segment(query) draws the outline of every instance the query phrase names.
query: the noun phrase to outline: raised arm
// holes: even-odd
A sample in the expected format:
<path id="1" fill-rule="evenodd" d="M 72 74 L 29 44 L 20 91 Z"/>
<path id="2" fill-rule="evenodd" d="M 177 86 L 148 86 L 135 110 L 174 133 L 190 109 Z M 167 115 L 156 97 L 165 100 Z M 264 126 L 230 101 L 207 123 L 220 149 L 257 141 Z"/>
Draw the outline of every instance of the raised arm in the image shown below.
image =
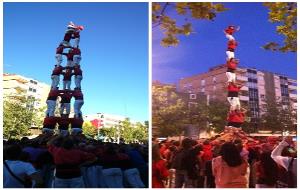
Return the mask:
<path id="1" fill-rule="evenodd" d="M 285 139 L 279 143 L 272 152 L 271 155 L 272 159 L 278 164 L 285 168 L 287 171 L 288 169 L 289 161 L 289 157 L 281 156 L 281 154 L 284 148 L 290 145 L 285 141 Z"/>

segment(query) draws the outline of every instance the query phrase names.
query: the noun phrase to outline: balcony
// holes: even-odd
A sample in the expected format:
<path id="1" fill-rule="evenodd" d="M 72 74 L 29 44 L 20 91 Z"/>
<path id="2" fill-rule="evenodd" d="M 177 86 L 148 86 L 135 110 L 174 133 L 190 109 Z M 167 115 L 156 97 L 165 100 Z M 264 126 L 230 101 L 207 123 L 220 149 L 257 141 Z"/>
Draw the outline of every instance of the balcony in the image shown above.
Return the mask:
<path id="1" fill-rule="evenodd" d="M 289 94 L 289 97 L 292 99 L 297 99 L 297 94 Z"/>
<path id="2" fill-rule="evenodd" d="M 248 80 L 248 78 L 244 76 L 238 75 L 237 75 L 236 79 L 239 81 L 243 81 L 247 82 Z"/>
<path id="3" fill-rule="evenodd" d="M 244 91 L 249 91 L 249 88 L 246 86 L 244 86 L 239 90 Z"/>
<path id="4" fill-rule="evenodd" d="M 288 88 L 290 90 L 297 90 L 297 86 L 291 85 L 289 85 Z"/>
<path id="5" fill-rule="evenodd" d="M 239 97 L 240 101 L 249 101 L 249 97 L 248 96 L 244 96 L 240 95 Z"/>

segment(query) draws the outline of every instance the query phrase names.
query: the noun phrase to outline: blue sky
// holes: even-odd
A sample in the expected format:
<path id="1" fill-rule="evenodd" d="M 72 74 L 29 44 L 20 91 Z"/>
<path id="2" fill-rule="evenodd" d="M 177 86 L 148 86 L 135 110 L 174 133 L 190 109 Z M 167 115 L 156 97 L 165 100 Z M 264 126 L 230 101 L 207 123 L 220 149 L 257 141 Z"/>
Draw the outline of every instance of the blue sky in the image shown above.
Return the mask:
<path id="1" fill-rule="evenodd" d="M 260 3 L 223 3 L 231 10 L 218 14 L 214 21 L 207 21 L 191 20 L 193 25 L 194 31 L 196 32 L 187 37 L 183 36 L 179 36 L 180 44 L 176 47 L 170 47 L 166 48 L 159 45 L 162 37 L 162 33 L 159 27 L 152 29 L 153 33 L 153 53 L 152 57 L 153 61 L 153 65 L 152 70 L 153 80 L 158 80 L 167 83 L 177 83 L 181 78 L 190 76 L 205 72 L 211 67 L 225 63 L 226 54 L 225 53 L 227 40 L 222 30 L 231 24 L 241 26 L 241 30 L 234 35 L 239 44 L 237 48 L 235 56 L 240 60 L 240 67 L 251 67 L 272 72 L 283 74 L 291 77 L 297 79 L 296 58 L 296 53 L 285 53 L 266 51 L 260 47 L 271 41 L 281 42 L 283 38 L 276 33 L 276 25 L 268 22 L 268 9 Z M 166 14 L 175 15 L 172 8 L 166 8 Z M 180 23 L 182 23 L 182 18 L 176 17 Z"/>
<path id="2" fill-rule="evenodd" d="M 81 38 L 80 45 L 82 53 L 82 59 L 81 63 L 83 72 L 82 88 L 85 98 L 85 103 L 82 109 L 83 114 L 90 114 L 101 112 L 129 116 L 132 120 L 139 121 L 144 121 L 148 119 L 148 3 L 4 3 L 4 72 L 20 74 L 46 83 L 51 84 L 50 76 L 55 63 L 55 49 L 62 40 L 68 22 L 72 21 L 76 24 L 82 25 L 86 28 L 81 34 Z"/>

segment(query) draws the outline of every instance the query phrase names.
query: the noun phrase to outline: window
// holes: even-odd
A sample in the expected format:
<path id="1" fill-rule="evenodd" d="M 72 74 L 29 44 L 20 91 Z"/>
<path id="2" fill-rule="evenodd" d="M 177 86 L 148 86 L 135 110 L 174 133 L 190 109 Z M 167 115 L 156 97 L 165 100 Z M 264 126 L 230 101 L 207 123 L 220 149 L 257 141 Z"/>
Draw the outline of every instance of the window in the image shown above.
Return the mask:
<path id="1" fill-rule="evenodd" d="M 29 91 L 33 91 L 33 90 L 30 86 Z"/>
<path id="2" fill-rule="evenodd" d="M 201 91 L 202 92 L 204 93 L 205 92 L 205 88 L 202 88 Z"/>
<path id="3" fill-rule="evenodd" d="M 213 91 L 216 91 L 216 86 L 213 86 Z"/>
<path id="4" fill-rule="evenodd" d="M 204 86 L 205 84 L 205 80 L 201 80 L 201 86 Z"/>
<path id="5" fill-rule="evenodd" d="M 31 90 L 34 92 L 36 92 L 36 89 Z"/>
<path id="6" fill-rule="evenodd" d="M 190 94 L 190 99 L 196 99 L 197 98 L 196 94 Z"/>
<path id="7" fill-rule="evenodd" d="M 257 83 L 253 82 L 248 82 L 247 85 L 249 88 L 256 88 L 257 90 Z"/>
<path id="8" fill-rule="evenodd" d="M 194 102 L 188 102 L 188 105 L 189 109 L 193 108 L 197 108 L 198 103 Z"/>

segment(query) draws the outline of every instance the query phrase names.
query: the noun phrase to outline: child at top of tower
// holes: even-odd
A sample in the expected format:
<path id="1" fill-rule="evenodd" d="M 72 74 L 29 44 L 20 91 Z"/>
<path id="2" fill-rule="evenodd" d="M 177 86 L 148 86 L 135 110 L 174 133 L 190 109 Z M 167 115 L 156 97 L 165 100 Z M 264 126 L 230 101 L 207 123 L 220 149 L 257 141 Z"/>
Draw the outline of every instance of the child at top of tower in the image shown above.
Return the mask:
<path id="1" fill-rule="evenodd" d="M 224 31 L 226 38 L 228 38 L 230 40 L 234 40 L 234 37 L 232 36 L 235 32 L 239 30 L 240 29 L 239 25 L 238 27 L 232 26 L 234 25 L 229 25 Z"/>
<path id="2" fill-rule="evenodd" d="M 70 40 L 75 38 L 75 44 L 78 44 L 76 45 L 74 46 L 77 47 L 79 42 L 79 39 L 78 41 L 78 43 L 76 39 L 78 39 L 80 38 L 79 32 L 85 28 L 83 26 L 79 26 L 75 25 L 72 21 L 67 25 L 67 29 L 65 33 L 64 38 L 62 42 L 63 45 L 68 47 L 72 46 L 70 44 Z"/>

